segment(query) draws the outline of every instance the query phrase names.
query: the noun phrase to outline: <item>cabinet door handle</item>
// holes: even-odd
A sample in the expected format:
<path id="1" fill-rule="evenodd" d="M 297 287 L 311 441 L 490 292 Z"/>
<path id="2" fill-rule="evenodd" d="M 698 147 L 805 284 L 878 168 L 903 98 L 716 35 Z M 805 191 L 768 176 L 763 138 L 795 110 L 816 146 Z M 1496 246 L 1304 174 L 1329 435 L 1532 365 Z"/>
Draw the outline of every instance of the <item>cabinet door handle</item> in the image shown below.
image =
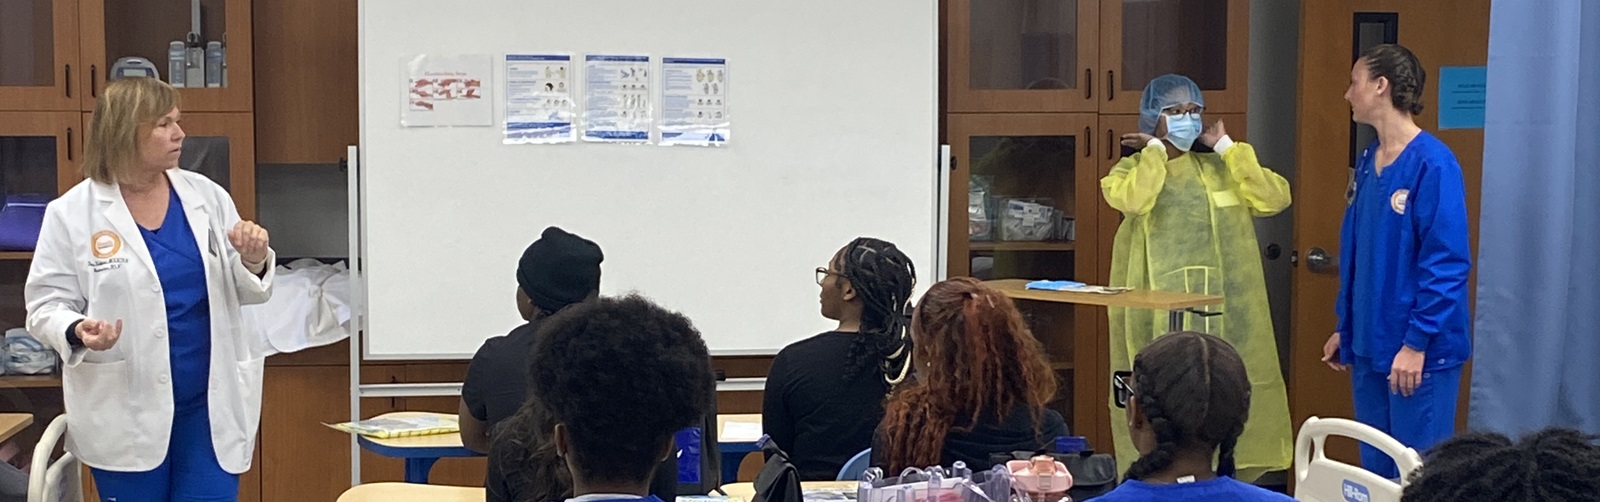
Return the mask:
<path id="1" fill-rule="evenodd" d="M 64 72 L 65 90 L 66 97 L 71 98 L 72 96 L 72 73 L 70 64 L 66 64 Z"/>
<path id="2" fill-rule="evenodd" d="M 1107 145 L 1107 160 L 1113 160 L 1115 153 L 1114 154 L 1116 144 L 1113 130 L 1108 128 L 1106 131 Z"/>
<path id="3" fill-rule="evenodd" d="M 74 132 L 72 127 L 68 127 L 66 130 L 66 147 L 67 157 L 69 161 L 74 161 L 74 151 L 73 147 L 74 141 Z"/>
<path id="4" fill-rule="evenodd" d="M 97 71 L 97 66 L 92 64 L 91 67 L 90 79 L 90 83 L 91 97 L 97 98 L 97 86 L 98 82 Z"/>
<path id="5" fill-rule="evenodd" d="M 1081 141 L 1084 147 L 1084 158 L 1092 158 L 1092 129 L 1087 125 L 1084 129 L 1084 133 Z"/>
<path id="6" fill-rule="evenodd" d="M 1084 69 L 1085 76 L 1084 80 L 1085 90 L 1085 100 L 1092 99 L 1092 86 L 1093 80 L 1092 73 L 1092 69 L 1086 68 Z"/>
<path id="7" fill-rule="evenodd" d="M 1107 75 L 1107 89 L 1108 101 L 1114 100 L 1115 88 L 1115 79 L 1113 70 L 1108 70 Z"/>

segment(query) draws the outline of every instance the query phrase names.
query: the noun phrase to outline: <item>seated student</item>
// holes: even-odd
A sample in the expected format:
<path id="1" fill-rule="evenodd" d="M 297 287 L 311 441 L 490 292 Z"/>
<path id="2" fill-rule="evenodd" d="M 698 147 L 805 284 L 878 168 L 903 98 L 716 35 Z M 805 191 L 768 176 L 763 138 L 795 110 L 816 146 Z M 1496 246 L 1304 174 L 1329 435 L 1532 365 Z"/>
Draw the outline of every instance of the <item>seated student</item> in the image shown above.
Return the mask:
<path id="1" fill-rule="evenodd" d="M 555 227 L 550 227 L 523 252 L 515 274 L 519 287 L 516 294 L 517 307 L 526 323 L 512 330 L 508 335 L 488 339 L 473 357 L 463 384 L 458 414 L 463 445 L 484 454 L 489 450 L 490 432 L 496 424 L 516 413 L 523 403 L 527 384 L 528 359 L 535 332 L 542 319 L 573 304 L 594 297 L 598 291 L 603 254 L 597 244 Z"/>
<path id="2" fill-rule="evenodd" d="M 872 453 L 873 465 L 895 473 L 907 467 L 948 466 L 960 460 L 975 471 L 990 468 L 988 460 L 993 453 L 1037 450 L 1069 432 L 1060 414 L 1044 407 L 1056 394 L 1057 382 L 1039 343 L 1033 337 L 1011 299 L 972 278 L 961 277 L 934 284 L 917 305 L 912 322 L 914 377 L 890 395 Z"/>
<path id="3" fill-rule="evenodd" d="M 1289 501 L 1293 499 L 1234 479 L 1234 449 L 1244 428 L 1250 408 L 1251 386 L 1244 361 L 1232 346 L 1216 336 L 1192 332 L 1180 332 L 1159 337 L 1135 355 L 1126 406 L 1129 432 L 1140 456 L 1129 469 L 1124 483 L 1096 500 L 1108 502 L 1129 501 Z M 1213 471 L 1213 458 L 1219 466 Z"/>
<path id="4" fill-rule="evenodd" d="M 710 406 L 715 382 L 706 345 L 687 317 L 666 310 L 637 295 L 587 302 L 546 320 L 535 343 L 530 369 L 529 403 L 538 403 L 539 413 L 521 413 L 506 422 L 497 435 L 491 453 L 490 476 L 501 480 L 487 486 L 487 501 L 550 501 L 565 497 L 584 502 L 635 500 L 662 501 L 649 491 L 658 466 L 673 454 L 674 432 L 699 423 Z M 570 477 L 570 493 L 553 485 L 562 481 L 538 477 L 550 471 L 546 466 L 525 463 L 534 454 L 521 447 L 548 437 L 555 456 L 563 460 Z"/>
<path id="5" fill-rule="evenodd" d="M 870 447 L 874 431 L 883 417 L 883 402 L 891 387 L 907 375 L 910 354 L 906 314 L 915 280 L 915 269 L 909 258 L 891 243 L 871 238 L 858 238 L 837 252 L 826 267 L 816 269 L 822 316 L 839 322 L 836 329 L 787 346 L 775 358 L 766 381 L 762 416 L 764 432 L 787 454 L 803 480 L 834 480 L 843 465 L 858 453 Z"/>
<path id="6" fill-rule="evenodd" d="M 1429 452 L 1421 468 L 1403 492 L 1402 502 L 1511 501 L 1569 502 L 1600 500 L 1600 447 L 1595 436 L 1568 429 L 1548 429 L 1527 436 L 1515 444 L 1506 436 L 1493 433 L 1469 433 L 1445 441 Z"/>

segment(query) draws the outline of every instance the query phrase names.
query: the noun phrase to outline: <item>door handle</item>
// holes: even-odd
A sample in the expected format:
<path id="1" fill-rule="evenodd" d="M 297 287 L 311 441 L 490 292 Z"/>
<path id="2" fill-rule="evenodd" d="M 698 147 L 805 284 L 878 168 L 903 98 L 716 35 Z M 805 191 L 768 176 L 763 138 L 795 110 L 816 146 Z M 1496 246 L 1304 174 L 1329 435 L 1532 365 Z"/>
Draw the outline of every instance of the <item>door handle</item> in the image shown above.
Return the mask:
<path id="1" fill-rule="evenodd" d="M 1085 92 L 1085 100 L 1092 99 L 1092 88 L 1093 82 L 1092 69 L 1085 68 L 1084 72 L 1085 76 L 1084 80 Z"/>
<path id="2" fill-rule="evenodd" d="M 1314 273 L 1333 274 L 1338 272 L 1339 268 L 1337 256 L 1330 255 L 1327 251 L 1319 247 L 1313 247 L 1307 252 L 1305 261 L 1309 270 Z"/>
<path id="3" fill-rule="evenodd" d="M 72 73 L 70 64 L 66 64 L 64 72 L 65 93 L 67 98 L 72 98 Z"/>
<path id="4" fill-rule="evenodd" d="M 1084 148 L 1084 158 L 1091 158 L 1093 154 L 1092 151 L 1092 131 L 1091 127 L 1086 126 L 1082 137 L 1080 141 Z"/>

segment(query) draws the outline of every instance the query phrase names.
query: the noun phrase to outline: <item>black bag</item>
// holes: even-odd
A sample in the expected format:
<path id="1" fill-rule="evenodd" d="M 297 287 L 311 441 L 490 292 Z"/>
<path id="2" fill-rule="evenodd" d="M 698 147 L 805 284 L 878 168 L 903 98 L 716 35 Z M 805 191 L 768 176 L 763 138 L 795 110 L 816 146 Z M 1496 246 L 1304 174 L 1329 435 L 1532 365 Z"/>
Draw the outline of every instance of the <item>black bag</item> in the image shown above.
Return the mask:
<path id="1" fill-rule="evenodd" d="M 759 446 L 767 459 L 765 464 L 754 480 L 755 493 L 753 502 L 803 502 L 800 477 L 797 468 L 793 466 L 788 457 L 770 438 L 763 438 Z"/>
<path id="2" fill-rule="evenodd" d="M 1000 465 L 1012 460 L 1028 460 L 1037 455 L 1047 455 L 1062 463 L 1073 476 L 1073 486 L 1067 493 L 1075 502 L 1101 496 L 1117 487 L 1116 462 L 1111 454 L 1095 454 L 1092 449 L 1076 453 L 1052 453 L 1019 451 L 1008 453 L 992 454 L 989 461 L 994 465 Z"/>

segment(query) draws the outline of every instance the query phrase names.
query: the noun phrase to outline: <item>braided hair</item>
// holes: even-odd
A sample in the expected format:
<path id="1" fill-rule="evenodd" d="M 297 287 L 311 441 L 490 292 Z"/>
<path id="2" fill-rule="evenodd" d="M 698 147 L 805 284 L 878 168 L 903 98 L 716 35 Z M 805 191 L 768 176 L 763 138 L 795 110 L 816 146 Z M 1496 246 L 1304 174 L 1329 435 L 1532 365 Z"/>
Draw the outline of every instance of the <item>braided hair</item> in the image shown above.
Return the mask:
<path id="1" fill-rule="evenodd" d="M 1150 424 L 1158 445 L 1133 463 L 1126 474 L 1127 479 L 1138 480 L 1154 475 L 1170 467 L 1180 452 L 1194 450 L 1218 450 L 1218 475 L 1234 476 L 1234 452 L 1239 436 L 1243 433 L 1250 405 L 1250 381 L 1242 358 L 1231 345 L 1214 335 L 1192 332 L 1180 332 L 1161 337 L 1139 352 L 1133 364 L 1134 392 L 1139 410 Z"/>
<path id="2" fill-rule="evenodd" d="M 1528 436 L 1515 444 L 1506 436 L 1493 433 L 1470 433 L 1445 441 L 1430 452 L 1425 463 L 1402 495 L 1403 502 L 1444 502 L 1474 500 L 1534 501 L 1555 502 L 1600 500 L 1600 438 L 1569 429 L 1547 429 Z"/>
<path id="3" fill-rule="evenodd" d="M 1390 85 L 1391 102 L 1394 108 L 1412 115 L 1420 115 L 1424 108 L 1422 101 L 1426 82 L 1426 72 L 1415 55 L 1409 50 L 1397 44 L 1383 44 L 1369 48 L 1361 53 L 1358 60 L 1365 61 L 1370 77 L 1374 79 L 1381 77 L 1387 79 Z"/>
<path id="4" fill-rule="evenodd" d="M 915 268 L 911 260 L 892 243 L 873 238 L 863 237 L 854 240 L 845 247 L 840 257 L 842 276 L 850 282 L 863 306 L 861 331 L 854 340 L 847 356 L 846 380 L 876 368 L 891 386 L 902 382 L 909 371 L 911 355 L 911 343 L 908 331 L 909 322 L 910 298 L 916 279 Z"/>

